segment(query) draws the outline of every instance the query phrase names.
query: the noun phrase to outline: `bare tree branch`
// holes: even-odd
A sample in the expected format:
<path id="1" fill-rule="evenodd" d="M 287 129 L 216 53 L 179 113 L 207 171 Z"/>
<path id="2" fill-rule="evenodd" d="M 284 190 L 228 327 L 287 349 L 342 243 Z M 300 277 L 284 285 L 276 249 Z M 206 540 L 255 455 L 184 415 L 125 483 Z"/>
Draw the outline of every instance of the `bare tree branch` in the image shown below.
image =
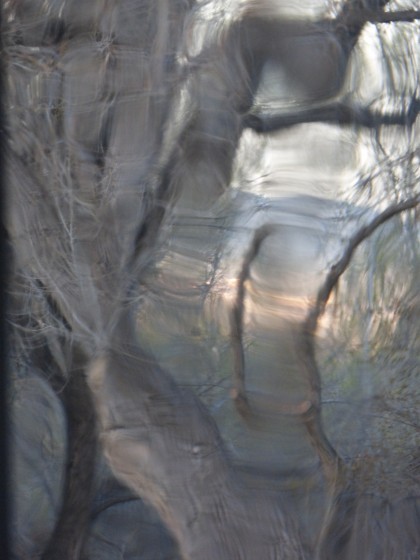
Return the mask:
<path id="1" fill-rule="evenodd" d="M 269 397 L 265 396 L 254 395 L 251 403 L 246 387 L 245 364 L 243 336 L 245 295 L 245 284 L 249 277 L 251 265 L 258 255 L 264 241 L 279 229 L 278 224 L 268 223 L 261 226 L 255 230 L 252 241 L 244 257 L 238 278 L 236 295 L 230 316 L 230 334 L 234 357 L 233 374 L 233 388 L 231 394 L 238 412 L 247 422 L 254 423 L 258 422 L 261 411 L 268 408 L 280 414 L 301 416 L 307 414 L 311 404 L 305 400 L 296 404 L 289 403 L 271 402 Z"/>
<path id="2" fill-rule="evenodd" d="M 414 10 L 389 11 L 391 12 L 378 11 L 370 10 L 364 11 L 361 15 L 362 17 L 358 16 L 358 14 L 355 14 L 349 18 L 349 23 L 357 23 L 359 18 L 361 22 L 380 23 L 409 22 L 413 22 L 420 19 L 420 11 L 412 9 Z"/>
<path id="3" fill-rule="evenodd" d="M 272 224 L 265 224 L 256 230 L 250 246 L 244 257 L 241 270 L 237 282 L 237 289 L 235 301 L 230 315 L 231 331 L 231 339 L 234 357 L 233 375 L 234 383 L 234 388 L 232 392 L 236 407 L 239 413 L 245 418 L 249 418 L 252 413 L 246 392 L 245 369 L 245 364 L 243 344 L 243 332 L 245 289 L 245 283 L 249 277 L 251 264 L 258 255 L 262 244 L 266 238 L 275 231 L 276 226 Z"/>
<path id="4" fill-rule="evenodd" d="M 250 128 L 259 133 L 266 133 L 280 130 L 301 124 L 318 122 L 329 123 L 340 125 L 352 125 L 375 129 L 385 125 L 408 126 L 413 125 L 420 111 L 420 101 L 413 98 L 407 111 L 399 113 L 387 114 L 372 111 L 366 108 L 353 106 L 340 102 L 332 103 L 324 106 L 292 112 L 278 114 L 259 112 L 251 112 L 244 119 L 244 126 Z"/>
<path id="5" fill-rule="evenodd" d="M 330 296 L 340 277 L 346 270 L 357 247 L 374 232 L 377 228 L 396 215 L 404 211 L 415 208 L 420 203 L 420 195 L 416 195 L 410 199 L 391 205 L 378 215 L 369 223 L 358 230 L 349 241 L 342 256 L 331 268 L 323 284 L 319 290 L 316 301 L 305 322 L 304 330 L 312 335 L 315 333 L 320 316 L 324 313 L 326 305 Z"/>
<path id="6" fill-rule="evenodd" d="M 342 462 L 326 437 L 322 426 L 321 413 L 321 393 L 322 389 L 320 373 L 316 362 L 315 351 L 315 335 L 319 319 L 324 312 L 327 303 L 332 291 L 350 263 L 355 250 L 367 238 L 381 225 L 401 212 L 415 208 L 420 203 L 420 196 L 418 195 L 412 198 L 397 204 L 391 205 L 366 225 L 361 228 L 352 236 L 345 249 L 343 255 L 331 268 L 317 295 L 315 302 L 302 326 L 301 336 L 298 341 L 298 348 L 302 348 L 302 358 L 308 373 L 308 377 L 310 384 L 310 401 L 312 405 L 305 420 L 308 431 L 312 438 L 312 442 L 320 457 L 327 477 L 335 487 L 337 465 L 341 471 Z"/>

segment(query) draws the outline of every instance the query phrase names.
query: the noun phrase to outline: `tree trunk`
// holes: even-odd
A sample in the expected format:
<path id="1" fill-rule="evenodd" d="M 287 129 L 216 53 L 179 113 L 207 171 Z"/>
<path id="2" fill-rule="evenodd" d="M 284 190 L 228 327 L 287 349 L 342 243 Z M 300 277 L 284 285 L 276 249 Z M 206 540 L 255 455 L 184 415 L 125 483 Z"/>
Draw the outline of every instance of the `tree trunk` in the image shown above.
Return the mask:
<path id="1" fill-rule="evenodd" d="M 258 494 L 248 489 L 230 464 L 216 425 L 205 408 L 191 392 L 179 388 L 151 357 L 142 352 L 136 343 L 133 326 L 127 316 L 122 318 L 116 329 L 112 347 L 94 362 L 89 374 L 89 383 L 93 392 L 100 423 L 100 438 L 107 458 L 116 476 L 154 506 L 178 542 L 182 556 L 186 560 L 199 558 L 204 560 L 227 559 L 253 560 L 257 558 L 294 559 L 304 558 L 299 537 L 292 523 L 287 521 L 270 495 Z"/>

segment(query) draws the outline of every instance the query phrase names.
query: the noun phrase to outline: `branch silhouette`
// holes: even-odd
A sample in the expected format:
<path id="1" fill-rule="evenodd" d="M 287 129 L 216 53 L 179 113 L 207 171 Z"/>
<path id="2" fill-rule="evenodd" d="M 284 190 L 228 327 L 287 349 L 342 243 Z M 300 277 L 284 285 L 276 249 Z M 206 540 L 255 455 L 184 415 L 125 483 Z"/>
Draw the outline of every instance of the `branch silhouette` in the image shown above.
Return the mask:
<path id="1" fill-rule="evenodd" d="M 364 226 L 357 230 L 348 242 L 342 256 L 330 269 L 318 292 L 314 305 L 310 310 L 302 326 L 301 335 L 298 340 L 298 346 L 301 350 L 302 358 L 307 370 L 310 387 L 309 398 L 311 405 L 305 418 L 305 423 L 313 445 L 319 455 L 327 479 L 333 489 L 336 485 L 337 480 L 342 480 L 343 462 L 328 440 L 322 425 L 321 412 L 322 403 L 321 402 L 322 382 L 315 355 L 315 336 L 319 320 L 325 310 L 329 298 L 339 279 L 348 267 L 356 249 L 361 243 L 374 233 L 376 229 L 400 213 L 415 208 L 420 202 L 420 194 L 399 203 L 391 205 Z"/>

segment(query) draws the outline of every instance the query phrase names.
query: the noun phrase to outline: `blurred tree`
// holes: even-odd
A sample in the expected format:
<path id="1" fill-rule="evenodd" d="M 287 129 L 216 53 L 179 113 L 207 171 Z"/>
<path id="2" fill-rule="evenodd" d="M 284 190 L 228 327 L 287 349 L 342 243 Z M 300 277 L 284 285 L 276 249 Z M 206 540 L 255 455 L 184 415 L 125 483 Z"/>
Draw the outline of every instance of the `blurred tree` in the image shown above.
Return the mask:
<path id="1" fill-rule="evenodd" d="M 43 527 L 26 532 L 22 520 L 16 520 L 16 557 L 53 559 L 137 557 L 132 535 L 126 535 L 121 549 L 112 543 L 112 515 L 109 550 L 100 552 L 86 540 L 96 530 L 95 517 L 110 507 L 131 504 L 136 495 L 155 509 L 177 545 L 158 552 L 188 559 L 261 558 L 294 559 L 314 556 L 314 546 L 270 487 L 252 484 L 233 459 L 213 416 L 194 391 L 178 382 L 141 340 L 148 328 L 141 311 L 150 288 L 150 271 L 161 262 L 175 217 L 185 215 L 209 224 L 241 166 L 241 145 L 246 134 L 264 134 L 314 122 L 353 127 L 360 136 L 357 145 L 377 149 L 372 165 L 359 165 L 359 198 L 350 203 L 369 206 L 363 227 L 346 236 L 341 254 L 320 285 L 316 302 L 301 322 L 296 342 L 308 391 L 305 397 L 283 407 L 280 413 L 298 416 L 324 468 L 329 491 L 325 527 L 318 540 L 320 555 L 356 554 L 353 539 L 334 540 L 357 509 L 346 502 L 344 521 L 340 524 L 344 492 L 349 492 L 346 463 L 327 438 L 322 421 L 321 379 L 315 359 L 314 336 L 332 291 L 349 264 L 355 248 L 389 218 L 399 215 L 413 242 L 417 231 L 412 217 L 419 200 L 416 191 L 418 88 L 418 68 L 403 71 L 392 66 L 398 62 L 413 67 L 418 12 L 412 9 L 388 9 L 389 1 L 376 0 L 324 4 L 311 19 L 282 14 L 275 2 L 228 2 L 182 0 L 6 1 L 3 6 L 4 55 L 6 67 L 8 125 L 7 152 L 8 211 L 6 224 L 13 257 L 9 318 L 12 331 L 11 362 L 24 387 L 37 371 L 36 394 L 47 380 L 59 399 L 38 414 L 50 415 L 49 430 L 54 430 L 60 405 L 67 419 L 67 458 L 63 482 L 55 478 L 50 508 L 60 509 L 52 525 L 50 509 Z M 230 340 L 235 353 L 233 397 L 240 413 L 255 429 L 259 415 L 245 382 L 243 341 L 245 286 L 259 252 L 279 226 L 271 223 L 257 227 L 233 283 L 237 290 L 230 312 Z M 352 59 L 370 55 L 368 45 L 375 33 L 397 37 L 395 52 L 385 53 L 390 39 L 378 37 L 386 73 L 375 73 L 370 97 L 356 79 L 357 65 Z M 29 457 L 45 429 L 42 418 L 33 418 L 31 438 L 14 429 L 15 441 Z M 109 467 L 123 486 L 115 485 L 97 455 L 96 433 Z M 46 446 L 44 461 L 63 452 L 54 435 Z M 388 91 L 375 102 L 381 75 L 391 76 Z M 279 108 L 267 92 L 275 90 L 293 101 Z M 218 253 L 208 261 L 214 278 L 219 272 Z M 100 502 L 108 484 L 112 484 L 111 501 Z M 41 469 L 41 484 L 52 486 L 48 474 Z M 406 558 L 420 545 L 409 539 Z M 229 243 L 222 226 L 218 243 Z M 137 503 L 133 515 L 146 516 Z M 372 32 L 363 43 L 362 36 L 368 26 Z"/>

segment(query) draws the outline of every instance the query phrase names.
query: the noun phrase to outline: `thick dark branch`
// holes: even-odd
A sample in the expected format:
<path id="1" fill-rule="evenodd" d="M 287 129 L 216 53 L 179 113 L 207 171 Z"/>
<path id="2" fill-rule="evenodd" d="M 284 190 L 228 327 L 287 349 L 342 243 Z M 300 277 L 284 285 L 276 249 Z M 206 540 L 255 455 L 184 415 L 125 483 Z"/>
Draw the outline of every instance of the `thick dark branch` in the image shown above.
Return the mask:
<path id="1" fill-rule="evenodd" d="M 251 113 L 246 116 L 244 125 L 259 133 L 266 133 L 288 128 L 299 124 L 320 122 L 341 125 L 357 125 L 362 127 L 375 129 L 381 126 L 390 125 L 411 126 L 415 121 L 420 111 L 420 101 L 417 99 L 413 99 L 407 111 L 398 113 L 389 114 L 385 114 L 373 111 L 366 108 L 350 106 L 344 103 L 338 102 L 319 107 L 297 111 L 293 113 L 274 114 L 272 113 Z"/>
<path id="2" fill-rule="evenodd" d="M 416 10 L 405 10 L 389 12 L 377 11 L 371 10 L 373 11 L 367 11 L 363 13 L 363 19 L 355 13 L 354 18 L 355 23 L 359 19 L 365 23 L 367 21 L 371 23 L 382 23 L 405 22 L 412 22 L 420 19 L 420 11 Z"/>
<path id="3" fill-rule="evenodd" d="M 65 483 L 62 507 L 56 527 L 46 550 L 42 556 L 42 560 L 61 560 L 79 558 L 88 532 L 91 519 L 91 512 L 96 446 L 95 416 L 92 396 L 88 387 L 85 374 L 87 359 L 82 354 L 76 358 L 77 351 L 73 351 L 73 363 L 69 373 L 68 381 L 63 391 L 62 399 L 66 411 L 68 438 L 67 462 Z"/>

